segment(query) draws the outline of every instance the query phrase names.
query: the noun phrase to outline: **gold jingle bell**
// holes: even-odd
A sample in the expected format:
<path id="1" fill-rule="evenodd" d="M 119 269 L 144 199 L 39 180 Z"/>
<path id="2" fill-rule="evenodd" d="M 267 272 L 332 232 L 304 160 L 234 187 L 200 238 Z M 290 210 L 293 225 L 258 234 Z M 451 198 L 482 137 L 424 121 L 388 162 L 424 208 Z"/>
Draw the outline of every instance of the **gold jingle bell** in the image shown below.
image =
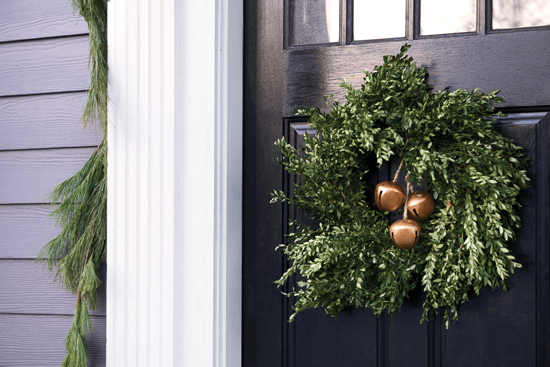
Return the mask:
<path id="1" fill-rule="evenodd" d="M 375 202 L 379 209 L 390 212 L 396 210 L 402 206 L 406 199 L 406 192 L 402 186 L 395 182 L 388 181 L 384 181 L 375 186 Z"/>
<path id="2" fill-rule="evenodd" d="M 431 194 L 426 191 L 417 191 L 410 194 L 408 198 L 407 211 L 407 217 L 416 220 L 423 220 L 427 218 L 431 215 L 435 208 L 435 203 L 433 198 Z"/>
<path id="3" fill-rule="evenodd" d="M 404 249 L 410 249 L 416 245 L 419 239 L 421 231 L 421 225 L 417 221 L 410 219 L 403 219 L 395 222 L 389 227 L 390 236 L 392 240 L 399 248 Z"/>

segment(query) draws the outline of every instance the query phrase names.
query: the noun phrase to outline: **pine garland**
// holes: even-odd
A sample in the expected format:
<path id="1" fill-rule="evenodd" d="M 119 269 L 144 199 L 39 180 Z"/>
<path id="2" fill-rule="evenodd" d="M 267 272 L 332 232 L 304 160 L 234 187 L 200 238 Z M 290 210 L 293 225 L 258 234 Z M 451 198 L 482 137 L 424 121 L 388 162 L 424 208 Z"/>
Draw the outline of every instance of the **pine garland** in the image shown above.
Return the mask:
<path id="1" fill-rule="evenodd" d="M 410 291 L 420 284 L 426 294 L 421 322 L 432 319 L 439 308 L 443 308 L 447 328 L 450 318 L 458 321 L 458 306 L 467 300 L 470 293 L 478 294 L 484 286 L 506 288 L 509 273 L 521 266 L 510 253 L 508 245 L 514 238 L 514 229 L 520 226 L 518 194 L 528 183 L 526 160 L 522 158 L 521 149 L 497 132 L 491 124 L 500 113 L 496 113 L 490 102 L 502 102 L 496 91 L 489 93 L 443 90 L 431 92 L 426 82 L 426 68 L 418 68 L 406 52 L 410 46 L 404 45 L 397 56 L 384 56 L 384 64 L 365 74 L 364 85 L 357 91 L 344 79 L 347 103 L 333 102 L 329 113 L 316 108 L 301 108 L 297 114 L 309 116 L 309 123 L 318 135 L 305 137 L 305 148 L 298 150 L 283 139 L 276 142 L 285 159 L 280 162 L 288 172 L 299 175 L 292 198 L 281 191 L 274 191 L 272 202 L 288 202 L 320 222 L 319 226 L 310 226 L 294 221 L 295 232 L 289 235 L 289 244 L 277 246 L 291 261 L 291 268 L 276 282 L 280 287 L 298 272 L 303 278 L 288 295 L 297 297 L 291 322 L 299 311 L 320 306 L 336 318 L 345 306 L 370 307 L 377 316 L 386 309 L 391 313 L 398 311 Z M 388 233 L 389 221 L 373 202 L 373 188 L 367 185 L 366 178 L 370 171 L 378 169 L 396 155 L 405 161 L 404 169 L 414 183 L 425 179 L 436 202 L 435 212 L 422 223 L 420 242 L 410 250 L 401 250 L 392 243 Z M 366 163 L 374 159 L 376 167 Z M 328 111 L 330 95 L 326 98 Z"/>
<path id="2" fill-rule="evenodd" d="M 88 360 L 86 337 L 93 331 L 88 308 L 96 309 L 98 292 L 100 285 L 100 265 L 106 258 L 106 246 L 107 224 L 106 212 L 107 200 L 107 109 L 108 96 L 107 89 L 108 74 L 107 53 L 107 6 L 105 0 L 72 0 L 73 9 L 86 20 L 89 30 L 89 63 L 91 67 L 91 78 L 87 102 L 81 119 L 85 128 L 89 122 L 98 122 L 103 130 L 103 139 L 84 166 L 73 176 L 59 185 L 49 194 L 48 198 L 54 208 L 52 215 L 62 228 L 60 234 L 46 245 L 39 253 L 38 260 L 46 262 L 50 271 L 56 271 L 56 277 L 67 289 L 76 295 L 75 312 L 73 323 L 66 337 L 66 347 L 67 353 L 61 367 L 86 367 Z"/>

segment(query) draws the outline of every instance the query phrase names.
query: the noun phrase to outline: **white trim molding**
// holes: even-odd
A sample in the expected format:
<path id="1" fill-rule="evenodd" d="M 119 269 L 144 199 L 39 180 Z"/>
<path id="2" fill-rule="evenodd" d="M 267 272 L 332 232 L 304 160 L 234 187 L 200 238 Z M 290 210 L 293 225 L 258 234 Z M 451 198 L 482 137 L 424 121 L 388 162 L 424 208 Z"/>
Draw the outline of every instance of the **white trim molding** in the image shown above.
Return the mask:
<path id="1" fill-rule="evenodd" d="M 242 72 L 243 8 L 242 0 L 197 1 L 193 0 L 118 0 L 109 2 L 108 11 L 110 85 L 108 175 L 107 358 L 107 367 L 153 366 L 168 367 L 194 366 L 236 367 L 241 365 L 241 293 L 242 121 Z"/>

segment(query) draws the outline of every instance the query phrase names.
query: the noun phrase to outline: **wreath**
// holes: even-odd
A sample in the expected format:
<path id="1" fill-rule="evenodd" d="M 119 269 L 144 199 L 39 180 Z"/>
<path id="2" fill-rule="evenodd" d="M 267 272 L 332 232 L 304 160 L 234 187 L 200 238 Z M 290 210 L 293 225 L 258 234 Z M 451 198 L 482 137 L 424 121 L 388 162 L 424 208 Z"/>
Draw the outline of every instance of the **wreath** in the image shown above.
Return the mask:
<path id="1" fill-rule="evenodd" d="M 327 112 L 314 108 L 300 108 L 297 115 L 309 116 L 309 125 L 318 132 L 313 136 L 305 135 L 305 146 L 298 150 L 283 138 L 274 144 L 282 151 L 284 170 L 299 176 L 292 197 L 279 190 L 272 193 L 272 202 L 288 202 L 318 222 L 310 226 L 292 219 L 289 224 L 295 228 L 287 244 L 278 246 L 291 262 L 291 266 L 276 283 L 281 286 L 296 274 L 300 275 L 295 287 L 285 295 L 298 297 L 290 321 L 302 310 L 320 306 L 335 318 L 346 306 L 370 307 L 377 316 L 386 309 L 391 313 L 399 310 L 405 298 L 419 283 L 426 295 L 421 322 L 432 320 L 439 307 L 443 308 L 447 328 L 451 319 L 458 320 L 458 306 L 486 286 L 507 288 L 509 274 L 521 266 L 510 252 L 508 245 L 514 238 L 514 229 L 520 227 L 518 193 L 529 184 L 526 174 L 527 161 L 523 158 L 522 149 L 500 134 L 491 124 L 502 112 L 496 112 L 490 103 L 503 101 L 496 90 L 486 95 L 477 89 L 471 92 L 460 89 L 452 92 L 447 89 L 432 92 L 426 82 L 427 68 L 419 68 L 406 53 L 410 46 L 405 44 L 397 56 L 384 56 L 384 63 L 371 72 L 365 71 L 364 84 L 357 91 L 345 78 L 340 86 L 345 88 L 347 102 L 342 104 L 326 96 Z M 411 249 L 401 249 L 390 239 L 388 213 L 377 208 L 366 178 L 394 156 L 404 161 L 402 169 L 413 183 L 426 182 L 434 200 L 434 213 L 419 223 L 422 228 L 417 244 Z"/>

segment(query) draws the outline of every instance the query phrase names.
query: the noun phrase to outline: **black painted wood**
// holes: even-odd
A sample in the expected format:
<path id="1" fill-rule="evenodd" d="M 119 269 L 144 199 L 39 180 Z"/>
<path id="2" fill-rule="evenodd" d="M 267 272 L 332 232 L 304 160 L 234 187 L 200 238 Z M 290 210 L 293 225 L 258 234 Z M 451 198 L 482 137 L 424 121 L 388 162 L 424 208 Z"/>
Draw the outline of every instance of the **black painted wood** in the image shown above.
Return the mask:
<path id="1" fill-rule="evenodd" d="M 282 135 L 282 120 L 283 86 L 280 81 L 283 77 L 282 47 L 283 43 L 283 2 L 267 0 L 245 1 L 244 58 L 244 118 L 243 132 L 246 142 L 243 147 L 244 154 L 243 163 L 244 176 L 243 181 L 243 240 L 246 245 L 243 248 L 243 335 L 242 339 L 243 357 L 243 366 L 251 366 L 274 367 L 283 365 L 282 334 L 286 324 L 283 318 L 283 298 L 273 282 L 281 275 L 283 264 L 280 254 L 274 251 L 274 245 L 282 242 L 282 207 L 269 204 L 270 194 L 275 185 L 279 185 L 282 178 L 282 170 L 275 162 L 279 154 L 273 142 Z"/>
<path id="2" fill-rule="evenodd" d="M 436 37 L 417 39 L 412 41 L 404 39 L 385 42 L 354 44 L 343 46 L 319 47 L 285 50 L 285 98 L 283 115 L 292 116 L 300 106 L 325 106 L 323 96 L 331 94 L 343 101 L 343 89 L 338 87 L 343 77 L 358 87 L 363 83 L 364 69 L 372 71 L 375 65 L 381 65 L 383 55 L 398 53 L 401 46 L 407 42 L 412 45 L 408 53 L 414 58 L 419 66 L 426 66 L 429 70 L 429 84 L 436 89 L 449 87 L 453 90 L 460 88 L 470 90 L 478 88 L 486 92 L 499 89 L 507 102 L 501 106 L 550 106 L 550 30 L 521 31 L 502 32 L 485 35 L 468 35 L 453 37 Z M 524 71 L 521 75 L 518 70 Z"/>
<path id="3" fill-rule="evenodd" d="M 378 321 L 371 311 L 363 309 L 354 309 L 350 308 L 341 314 L 338 321 L 328 315 L 321 309 L 300 313 L 292 324 L 288 325 L 288 331 L 289 339 L 284 344 L 288 351 L 289 366 L 330 365 L 354 366 L 364 363 L 371 365 L 376 364 L 377 356 Z M 310 128 L 303 117 L 284 119 L 285 139 L 298 148 L 302 148 L 305 144 L 305 134 L 314 135 L 315 131 Z M 313 227 L 318 223 L 310 219 L 302 212 L 292 206 L 284 205 L 285 219 L 296 220 Z M 297 176 L 284 172 L 285 192 L 292 195 Z M 292 306 L 295 300 L 285 297 L 284 319 L 287 319 L 293 313 Z M 292 287 L 296 287 L 297 279 L 293 279 L 291 284 L 285 286 L 284 293 L 288 292 Z M 378 178 L 377 173 L 370 178 L 371 185 L 375 185 Z M 293 230 L 286 225 L 285 235 Z M 285 262 L 285 272 L 290 264 Z M 327 346 L 319 349 L 320 345 Z M 351 334 L 354 338 L 348 338 Z"/>
<path id="4" fill-rule="evenodd" d="M 345 77 L 357 86 L 362 83 L 363 69 L 382 63 L 382 55 L 397 53 L 406 39 L 375 42 L 357 42 L 352 40 L 352 1 L 341 1 L 345 16 L 339 44 L 296 47 L 284 42 L 284 6 L 278 2 L 245 0 L 245 34 L 243 270 L 243 366 L 494 366 L 548 366 L 550 362 L 550 282 L 548 265 L 550 261 L 549 169 L 550 101 L 550 28 L 493 33 L 487 24 L 485 7 L 481 6 L 478 33 L 465 35 L 418 37 L 418 19 L 414 12 L 420 2 L 409 0 L 408 43 L 413 44 L 410 53 L 421 66 L 427 66 L 430 74 L 429 83 L 435 88 L 480 88 L 486 92 L 500 88 L 507 102 L 501 108 L 507 112 L 521 112 L 500 120 L 497 125 L 502 132 L 524 148 L 531 161 L 528 173 L 533 185 L 521 195 L 523 226 L 511 248 L 524 267 L 512 274 L 510 291 L 484 289 L 480 296 L 473 296 L 459 311 L 460 321 L 446 330 L 441 314 L 425 325 L 419 325 L 423 296 L 420 289 L 412 293 L 398 314 L 375 317 L 370 310 L 349 310 L 336 322 L 320 310 L 307 310 L 298 315 L 294 323 L 287 323 L 294 300 L 283 297 L 273 283 L 288 266 L 286 258 L 273 250 L 276 245 L 284 242 L 289 229 L 286 223 L 289 218 L 302 218 L 301 214 L 283 205 L 269 205 L 269 191 L 283 189 L 290 193 L 295 178 L 282 172 L 276 161 L 280 154 L 272 143 L 283 135 L 297 146 L 303 145 L 303 134 L 308 128 L 303 118 L 292 116 L 301 105 L 324 107 L 323 95 L 332 93 L 341 98 L 340 78 Z M 392 161 L 373 177 L 373 183 L 390 178 L 400 162 Z"/>
<path id="5" fill-rule="evenodd" d="M 445 361 L 447 366 L 462 366 L 466 365 L 535 366 L 548 365 L 543 360 L 537 361 L 537 350 L 547 350 L 548 345 L 542 341 L 537 345 L 537 327 L 537 309 L 539 304 L 547 301 L 548 295 L 536 295 L 537 277 L 546 276 L 547 270 L 537 265 L 537 251 L 548 245 L 537 242 L 537 233 L 546 231 L 536 226 L 538 197 L 545 196 L 535 186 L 523 192 L 519 199 L 523 207 L 521 214 L 523 227 L 517 231 L 517 238 L 509 247 L 524 267 L 517 270 L 510 278 L 510 291 L 483 289 L 479 296 L 472 295 L 469 301 L 460 307 L 459 315 L 460 321 L 446 330 L 441 330 L 447 346 L 441 351 L 440 358 Z M 504 135 L 514 140 L 516 144 L 525 147 L 525 154 L 531 161 L 528 171 L 528 175 L 534 183 L 542 178 L 538 172 L 539 160 L 545 160 L 537 152 L 544 149 L 548 155 L 548 146 L 539 146 L 538 131 L 545 123 L 545 114 L 538 114 L 531 118 L 524 116 L 512 116 L 497 125 Z"/>
<path id="6" fill-rule="evenodd" d="M 536 334 L 537 346 L 537 366 L 545 366 L 550 365 L 550 272 L 549 268 L 550 260 L 550 253 L 548 244 L 550 243 L 550 194 L 549 190 L 550 186 L 550 114 L 545 114 L 537 124 L 537 148 L 536 153 L 538 162 L 536 163 L 537 179 L 533 184 L 537 191 L 536 218 L 536 225 L 537 231 L 535 235 L 537 259 L 536 264 L 537 269 L 536 286 L 536 296 L 537 330 Z M 538 119 L 535 115 L 533 119 Z"/>

